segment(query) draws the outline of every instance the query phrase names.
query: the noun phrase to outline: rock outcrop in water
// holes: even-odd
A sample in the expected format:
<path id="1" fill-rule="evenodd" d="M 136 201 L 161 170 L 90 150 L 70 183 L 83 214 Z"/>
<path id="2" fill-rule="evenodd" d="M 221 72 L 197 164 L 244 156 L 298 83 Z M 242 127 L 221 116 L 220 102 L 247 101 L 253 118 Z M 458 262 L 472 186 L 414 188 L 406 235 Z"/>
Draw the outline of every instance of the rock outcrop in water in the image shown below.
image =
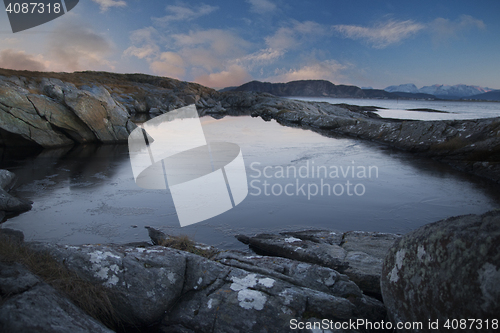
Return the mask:
<path id="1" fill-rule="evenodd" d="M 283 125 L 298 126 L 326 133 L 338 133 L 382 143 L 393 147 L 436 159 L 464 171 L 500 182 L 500 118 L 429 121 L 383 119 L 373 113 L 374 107 L 362 107 L 342 104 L 336 105 L 314 102 L 306 102 L 274 98 L 268 98 L 251 107 L 252 116 L 258 116 L 266 120 L 274 119 Z M 250 94 L 249 99 L 252 100 L 256 98 Z M 245 104 L 244 100 L 239 103 Z"/>

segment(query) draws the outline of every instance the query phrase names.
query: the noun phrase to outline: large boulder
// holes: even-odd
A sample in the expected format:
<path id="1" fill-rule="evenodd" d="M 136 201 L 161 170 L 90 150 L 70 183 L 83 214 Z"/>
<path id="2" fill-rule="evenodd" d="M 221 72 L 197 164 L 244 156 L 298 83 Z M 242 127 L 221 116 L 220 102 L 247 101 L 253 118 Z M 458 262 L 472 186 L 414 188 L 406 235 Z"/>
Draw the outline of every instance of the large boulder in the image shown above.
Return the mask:
<path id="1" fill-rule="evenodd" d="M 491 325 L 493 319 L 498 322 L 500 311 L 500 211 L 494 211 L 481 215 L 469 215 L 450 218 L 424 226 L 400 238 L 390 250 L 384 262 L 382 270 L 381 287 L 384 301 L 393 322 L 420 322 L 427 323 L 429 319 L 439 320 L 439 329 L 445 331 L 447 320 L 476 319 L 472 324 L 469 320 L 466 324 L 468 331 L 496 331 Z M 489 330 L 486 324 L 485 319 L 489 319 Z M 447 322 L 456 326 L 459 322 Z M 429 331 L 425 323 L 423 331 Z M 482 329 L 478 323 L 482 319 Z"/>

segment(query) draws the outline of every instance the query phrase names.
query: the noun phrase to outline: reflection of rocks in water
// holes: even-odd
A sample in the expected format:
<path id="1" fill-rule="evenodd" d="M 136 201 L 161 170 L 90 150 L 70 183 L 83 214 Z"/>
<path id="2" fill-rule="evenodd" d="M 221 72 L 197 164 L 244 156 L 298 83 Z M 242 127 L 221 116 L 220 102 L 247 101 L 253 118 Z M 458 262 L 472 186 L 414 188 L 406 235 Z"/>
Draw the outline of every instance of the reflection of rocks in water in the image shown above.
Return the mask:
<path id="1" fill-rule="evenodd" d="M 103 180 L 111 178 L 116 172 L 116 166 L 122 163 L 124 159 L 128 159 L 128 149 L 127 145 L 79 145 L 74 147 L 64 147 L 56 149 L 47 149 L 43 150 L 37 155 L 20 159 L 10 160 L 5 167 L 8 168 L 15 167 L 19 180 L 19 185 L 18 192 L 33 192 L 50 190 L 69 180 L 70 187 L 86 187 L 90 186 L 94 187 L 103 185 Z M 30 183 L 32 186 L 26 187 L 21 185 Z"/>
<path id="2" fill-rule="evenodd" d="M 115 166 L 121 163 L 121 161 L 128 158 L 128 145 L 86 145 L 76 147 L 66 155 L 64 157 L 59 164 L 69 170 L 70 188 L 74 186 L 79 187 L 85 186 L 86 187 L 91 186 L 93 187 L 102 185 L 102 180 L 111 178 L 115 173 L 116 169 Z"/>

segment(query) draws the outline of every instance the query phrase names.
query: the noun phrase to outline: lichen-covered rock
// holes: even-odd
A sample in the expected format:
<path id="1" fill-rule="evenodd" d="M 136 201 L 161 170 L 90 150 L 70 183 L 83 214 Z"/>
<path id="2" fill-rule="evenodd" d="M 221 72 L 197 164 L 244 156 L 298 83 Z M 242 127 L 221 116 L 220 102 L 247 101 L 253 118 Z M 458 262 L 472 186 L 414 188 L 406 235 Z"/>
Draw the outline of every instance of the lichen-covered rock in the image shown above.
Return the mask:
<path id="1" fill-rule="evenodd" d="M 404 236 L 396 242 L 389 252 L 383 264 L 381 285 L 384 302 L 391 318 L 395 322 L 409 322 L 416 321 L 427 322 L 429 318 L 439 321 L 441 326 L 449 319 L 500 319 L 500 211 L 493 211 L 482 215 L 469 215 L 450 218 L 424 226 Z M 492 329 L 486 330 L 485 325 L 480 330 L 474 325 L 467 331 L 497 331 Z"/>
<path id="2" fill-rule="evenodd" d="M 76 246 L 61 246 L 37 243 L 32 243 L 31 247 L 36 250 L 47 251 L 57 260 L 86 280 L 94 283 L 101 284 L 111 289 L 111 301 L 118 312 L 132 323 L 138 326 L 148 326 L 161 320 L 169 308 L 176 302 L 182 291 L 184 283 L 186 266 L 186 256 L 178 251 L 163 247 L 138 247 L 98 245 Z"/>
<path id="3" fill-rule="evenodd" d="M 35 332 L 52 332 L 56 333 L 77 332 L 85 333 L 89 332 L 104 333 L 111 333 L 111 331 L 85 313 L 51 287 L 30 272 L 20 264 L 8 264 L 0 262 L 0 295 L 2 301 L 0 305 L 0 331 L 4 333 Z"/>
<path id="4" fill-rule="evenodd" d="M 380 296 L 380 277 L 383 258 L 396 239 L 400 237 L 399 235 L 371 232 L 352 232 L 342 233 L 326 231 L 301 231 L 303 232 L 283 233 L 279 235 L 271 234 L 262 234 L 252 237 L 241 235 L 237 236 L 239 240 L 250 245 L 255 250 L 266 254 L 288 258 L 303 262 L 315 264 L 333 269 L 347 276 L 365 292 Z"/>

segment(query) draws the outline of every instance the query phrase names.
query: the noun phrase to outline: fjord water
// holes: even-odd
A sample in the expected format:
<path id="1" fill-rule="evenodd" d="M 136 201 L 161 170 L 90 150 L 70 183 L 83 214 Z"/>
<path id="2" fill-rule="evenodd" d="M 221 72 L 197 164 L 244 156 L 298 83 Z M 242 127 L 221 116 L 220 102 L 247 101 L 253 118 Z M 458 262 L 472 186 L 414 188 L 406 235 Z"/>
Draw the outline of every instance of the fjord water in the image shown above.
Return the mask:
<path id="1" fill-rule="evenodd" d="M 126 145 L 81 146 L 56 150 L 46 150 L 35 157 L 20 159 L 4 159 L 0 165 L 20 176 L 15 194 L 34 201 L 32 210 L 8 220 L 1 226 L 22 230 L 27 240 L 32 240 L 65 244 L 106 243 L 123 243 L 149 240 L 145 226 L 152 226 L 171 234 L 185 234 L 199 241 L 227 249 L 246 248 L 234 238 L 235 233 L 252 234 L 306 229 L 355 230 L 406 233 L 425 224 L 456 215 L 485 212 L 499 207 L 500 193 L 498 186 L 481 179 L 461 173 L 443 164 L 389 148 L 375 143 L 344 137 L 329 137 L 307 130 L 282 126 L 274 121 L 266 122 L 259 118 L 242 116 L 217 119 L 209 117 L 201 118 L 207 142 L 224 141 L 238 144 L 243 154 L 249 185 L 249 194 L 241 204 L 223 214 L 184 228 L 180 226 L 169 190 L 144 190 L 135 185 Z"/>
<path id="2" fill-rule="evenodd" d="M 443 100 L 436 101 L 428 100 L 400 100 L 378 99 L 329 98 L 315 97 L 288 97 L 292 99 L 307 101 L 326 102 L 332 104 L 337 104 L 341 103 L 364 106 L 375 106 L 380 108 L 377 112 L 381 117 L 388 118 L 403 119 L 424 120 L 472 119 L 496 117 L 500 117 L 500 102 L 479 102 L 465 101 Z M 430 109 L 442 112 L 414 111 L 409 111 L 412 109 Z"/>

